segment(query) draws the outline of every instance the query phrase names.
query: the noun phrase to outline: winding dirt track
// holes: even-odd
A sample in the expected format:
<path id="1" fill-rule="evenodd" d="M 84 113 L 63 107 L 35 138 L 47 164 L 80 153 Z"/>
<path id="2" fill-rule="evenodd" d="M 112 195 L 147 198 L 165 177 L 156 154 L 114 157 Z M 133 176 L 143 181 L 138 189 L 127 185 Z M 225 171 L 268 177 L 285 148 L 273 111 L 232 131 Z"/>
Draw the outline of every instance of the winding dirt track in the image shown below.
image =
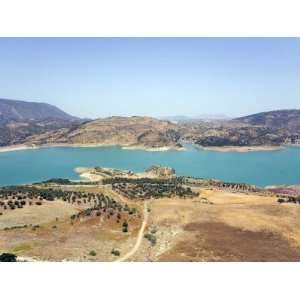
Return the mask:
<path id="1" fill-rule="evenodd" d="M 144 213 L 143 211 L 144 218 L 141 228 L 140 228 L 136 242 L 133 248 L 123 256 L 114 261 L 117 262 L 121 262 L 125 261 L 135 254 L 138 249 L 139 248 L 142 241 L 144 235 L 144 231 L 146 227 L 148 220 L 148 206 L 146 200 L 144 203 Z"/>

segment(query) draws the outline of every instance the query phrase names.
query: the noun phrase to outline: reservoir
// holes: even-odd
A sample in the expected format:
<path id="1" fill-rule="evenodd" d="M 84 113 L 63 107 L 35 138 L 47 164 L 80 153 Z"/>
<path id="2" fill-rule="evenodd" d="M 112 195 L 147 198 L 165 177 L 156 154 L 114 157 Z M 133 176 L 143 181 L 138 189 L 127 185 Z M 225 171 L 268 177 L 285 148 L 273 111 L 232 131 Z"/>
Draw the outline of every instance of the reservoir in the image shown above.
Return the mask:
<path id="1" fill-rule="evenodd" d="M 46 148 L 14 151 L 0 153 L 0 186 L 22 184 L 42 181 L 52 178 L 58 178 L 79 179 L 79 176 L 75 173 L 74 168 L 79 167 L 92 167 L 97 166 L 131 170 L 135 172 L 143 171 L 153 165 L 159 165 L 171 167 L 176 170 L 177 175 L 181 175 L 224 180 L 228 182 L 236 182 L 252 184 L 259 186 L 286 184 L 300 184 L 300 147 L 291 147 L 274 151 L 262 151 L 242 153 L 234 152 L 219 152 L 197 149 L 190 145 L 185 145 L 186 151 L 179 151 L 173 150 L 169 151 L 155 152 L 140 150 L 124 150 L 118 146 L 76 148 L 66 147 Z"/>

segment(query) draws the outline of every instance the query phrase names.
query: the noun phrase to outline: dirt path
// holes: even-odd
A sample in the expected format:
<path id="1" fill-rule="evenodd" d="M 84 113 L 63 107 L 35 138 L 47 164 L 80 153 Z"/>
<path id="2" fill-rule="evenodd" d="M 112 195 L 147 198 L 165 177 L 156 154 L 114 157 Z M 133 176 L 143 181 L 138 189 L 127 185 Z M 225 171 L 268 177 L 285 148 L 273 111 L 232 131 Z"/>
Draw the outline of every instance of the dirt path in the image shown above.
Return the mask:
<path id="1" fill-rule="evenodd" d="M 118 262 L 122 262 L 125 261 L 129 258 L 134 255 L 140 246 L 144 235 L 144 231 L 146 227 L 148 220 L 148 206 L 146 200 L 144 203 L 144 213 L 143 211 L 144 218 L 141 228 L 140 228 L 136 242 L 133 248 L 123 256 L 114 261 Z"/>
<path id="2" fill-rule="evenodd" d="M 31 257 L 17 256 L 17 262 L 41 262 L 41 261 Z"/>

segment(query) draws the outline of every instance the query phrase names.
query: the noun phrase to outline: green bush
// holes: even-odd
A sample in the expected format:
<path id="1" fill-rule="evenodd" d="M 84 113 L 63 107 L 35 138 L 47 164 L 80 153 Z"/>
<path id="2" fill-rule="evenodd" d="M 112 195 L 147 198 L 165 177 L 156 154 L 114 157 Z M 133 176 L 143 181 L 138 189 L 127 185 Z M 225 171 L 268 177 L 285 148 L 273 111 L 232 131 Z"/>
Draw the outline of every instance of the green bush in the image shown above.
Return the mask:
<path id="1" fill-rule="evenodd" d="M 92 256 L 96 256 L 98 254 L 93 250 L 89 252 L 89 255 Z"/>
<path id="2" fill-rule="evenodd" d="M 120 256 L 120 251 L 115 249 L 112 249 L 111 254 L 116 256 Z"/>
<path id="3" fill-rule="evenodd" d="M 153 247 L 156 243 L 156 237 L 155 235 L 150 233 L 146 233 L 144 236 L 144 238 L 146 238 L 152 245 Z"/>
<path id="4" fill-rule="evenodd" d="M 16 260 L 17 256 L 15 254 L 9 253 L 2 253 L 0 256 L 0 262 L 16 262 Z"/>

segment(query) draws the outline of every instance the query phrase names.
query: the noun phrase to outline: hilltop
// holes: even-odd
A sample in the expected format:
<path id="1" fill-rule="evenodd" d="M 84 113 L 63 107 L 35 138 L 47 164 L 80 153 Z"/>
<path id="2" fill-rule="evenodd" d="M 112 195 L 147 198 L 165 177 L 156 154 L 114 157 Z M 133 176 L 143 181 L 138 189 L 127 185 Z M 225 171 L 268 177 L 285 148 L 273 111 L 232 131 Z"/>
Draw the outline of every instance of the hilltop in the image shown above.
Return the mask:
<path id="1" fill-rule="evenodd" d="M 147 148 L 154 148 L 169 147 L 174 148 L 182 147 L 178 143 L 180 136 L 175 125 L 168 121 L 163 121 L 148 117 L 132 116 L 134 117 L 111 117 L 98 119 L 75 126 L 71 128 L 54 131 L 40 135 L 33 136 L 26 140 L 27 143 L 35 144 L 39 145 L 44 144 L 87 144 L 91 145 L 95 144 L 114 145 L 119 145 L 128 147 Z"/>

